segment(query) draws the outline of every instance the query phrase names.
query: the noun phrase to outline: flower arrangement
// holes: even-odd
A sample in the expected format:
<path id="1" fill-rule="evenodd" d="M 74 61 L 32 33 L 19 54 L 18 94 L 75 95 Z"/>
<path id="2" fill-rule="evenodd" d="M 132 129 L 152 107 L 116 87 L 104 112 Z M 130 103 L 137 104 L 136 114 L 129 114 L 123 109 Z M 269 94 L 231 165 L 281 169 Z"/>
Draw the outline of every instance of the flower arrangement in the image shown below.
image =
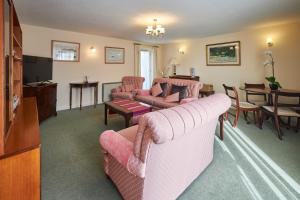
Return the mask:
<path id="1" fill-rule="evenodd" d="M 264 61 L 264 65 L 265 67 L 270 65 L 272 68 L 272 76 L 266 77 L 265 78 L 269 83 L 269 87 L 273 90 L 278 90 L 276 89 L 281 88 L 281 86 L 279 82 L 277 81 L 276 80 L 274 73 L 274 64 L 275 64 L 273 55 L 271 51 L 265 51 L 265 55 L 267 58 L 265 62 Z"/>

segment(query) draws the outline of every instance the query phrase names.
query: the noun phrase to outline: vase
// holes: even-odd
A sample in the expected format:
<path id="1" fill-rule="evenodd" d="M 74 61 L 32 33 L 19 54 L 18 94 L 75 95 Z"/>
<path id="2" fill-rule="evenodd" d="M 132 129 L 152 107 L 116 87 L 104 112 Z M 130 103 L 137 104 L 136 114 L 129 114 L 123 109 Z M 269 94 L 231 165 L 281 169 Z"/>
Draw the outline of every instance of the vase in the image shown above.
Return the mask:
<path id="1" fill-rule="evenodd" d="M 270 89 L 273 90 L 278 90 L 278 85 L 276 84 L 269 84 Z"/>

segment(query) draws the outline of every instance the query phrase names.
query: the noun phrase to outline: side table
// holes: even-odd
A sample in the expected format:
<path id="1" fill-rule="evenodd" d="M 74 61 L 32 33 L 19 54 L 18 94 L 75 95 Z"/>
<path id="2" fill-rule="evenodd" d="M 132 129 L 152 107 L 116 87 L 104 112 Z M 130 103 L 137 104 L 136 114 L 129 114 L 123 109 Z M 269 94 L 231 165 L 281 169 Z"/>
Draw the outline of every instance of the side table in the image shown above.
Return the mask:
<path id="1" fill-rule="evenodd" d="M 70 83 L 70 111 L 72 107 L 72 89 L 75 88 L 79 88 L 80 90 L 80 111 L 82 108 L 82 89 L 85 88 L 90 87 L 94 88 L 94 106 L 95 108 L 98 102 L 98 82 L 72 82 L 74 83 Z"/>

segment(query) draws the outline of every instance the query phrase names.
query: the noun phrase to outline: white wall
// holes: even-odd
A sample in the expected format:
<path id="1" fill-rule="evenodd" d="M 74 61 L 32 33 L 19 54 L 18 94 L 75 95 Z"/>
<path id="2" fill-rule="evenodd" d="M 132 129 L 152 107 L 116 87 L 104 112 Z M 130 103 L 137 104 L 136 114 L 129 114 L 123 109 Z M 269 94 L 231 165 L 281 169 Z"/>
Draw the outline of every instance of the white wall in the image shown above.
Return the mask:
<path id="1" fill-rule="evenodd" d="M 190 75 L 189 71 L 190 67 L 196 67 L 196 75 L 200 75 L 200 80 L 205 83 L 212 83 L 217 92 L 223 92 L 224 90 L 222 86 L 223 83 L 236 86 L 237 87 L 242 86 L 245 82 L 254 83 L 260 83 L 265 81 L 264 76 L 270 76 L 270 69 L 266 69 L 263 67 L 264 57 L 263 52 L 268 49 L 266 43 L 266 38 L 272 37 L 275 45 L 270 49 L 273 51 L 275 59 L 275 75 L 284 88 L 295 89 L 300 89 L 300 83 L 299 79 L 300 71 L 299 59 L 300 55 L 300 22 L 297 23 L 287 24 L 234 33 L 204 38 L 186 40 L 179 43 L 175 43 L 163 45 L 162 53 L 164 58 L 163 62 L 166 66 L 171 57 L 176 57 L 179 61 L 180 65 L 177 69 L 177 74 Z M 207 44 L 221 43 L 222 42 L 237 41 L 237 40 L 241 41 L 241 66 L 206 66 L 206 52 L 205 48 Z M 184 48 L 185 54 L 181 55 L 178 51 L 180 48 Z"/>
<path id="2" fill-rule="evenodd" d="M 99 103 L 102 99 L 101 94 L 101 83 L 108 82 L 120 81 L 124 75 L 133 75 L 134 71 L 134 48 L 133 41 L 98 36 L 72 32 L 28 25 L 22 24 L 23 36 L 23 51 L 24 55 L 30 55 L 46 57 L 51 57 L 51 40 L 58 40 L 74 42 L 79 42 L 81 51 L 80 54 L 80 62 L 60 62 L 54 61 L 53 66 L 53 82 L 58 83 L 58 90 L 57 94 L 58 98 L 57 105 L 57 110 L 67 109 L 69 106 L 69 83 L 73 81 L 83 81 L 85 75 L 87 75 L 89 80 L 95 80 L 99 81 Z M 104 64 L 104 46 L 121 47 L 125 48 L 125 64 Z M 83 105 L 89 105 L 93 104 L 93 89 L 84 89 L 83 96 Z M 79 107 L 79 90 L 75 91 L 75 88 L 73 91 L 73 106 Z M 97 50 L 95 54 L 93 54 L 88 50 L 93 45 Z"/>

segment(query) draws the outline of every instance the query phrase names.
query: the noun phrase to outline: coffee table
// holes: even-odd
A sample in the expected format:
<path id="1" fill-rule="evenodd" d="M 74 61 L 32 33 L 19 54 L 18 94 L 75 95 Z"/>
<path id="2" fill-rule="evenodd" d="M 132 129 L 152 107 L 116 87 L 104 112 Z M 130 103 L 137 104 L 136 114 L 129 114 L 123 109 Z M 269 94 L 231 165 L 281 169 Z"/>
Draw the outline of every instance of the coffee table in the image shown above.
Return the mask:
<path id="1" fill-rule="evenodd" d="M 136 101 L 132 100 L 122 99 L 118 99 L 111 101 L 103 103 L 105 104 L 105 114 L 104 112 L 105 118 L 105 125 L 107 125 L 108 111 L 108 110 L 121 115 L 125 118 L 125 124 L 126 128 L 129 127 L 130 120 L 134 117 L 139 116 L 141 115 L 152 111 L 152 106 Z"/>

